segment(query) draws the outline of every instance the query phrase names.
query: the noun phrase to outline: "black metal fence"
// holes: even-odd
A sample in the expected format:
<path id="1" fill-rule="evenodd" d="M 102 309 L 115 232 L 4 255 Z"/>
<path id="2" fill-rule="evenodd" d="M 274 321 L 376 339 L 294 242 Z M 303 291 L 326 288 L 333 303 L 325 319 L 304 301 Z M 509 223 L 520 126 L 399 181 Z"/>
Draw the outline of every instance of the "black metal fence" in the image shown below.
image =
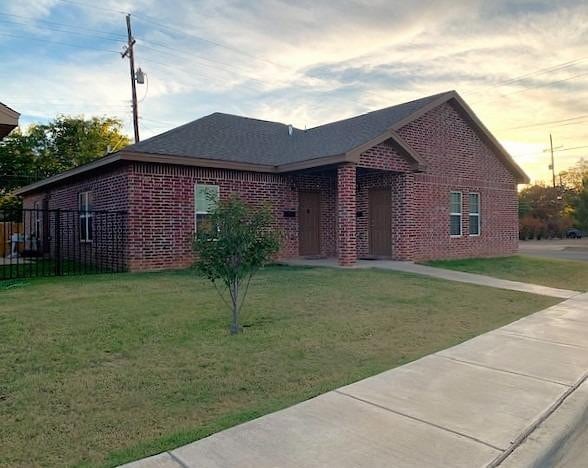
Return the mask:
<path id="1" fill-rule="evenodd" d="M 76 275 L 109 272 L 121 272 L 126 270 L 127 220 L 127 213 L 120 211 L 93 211 L 29 209 L 0 210 L 0 280 L 45 276 Z"/>

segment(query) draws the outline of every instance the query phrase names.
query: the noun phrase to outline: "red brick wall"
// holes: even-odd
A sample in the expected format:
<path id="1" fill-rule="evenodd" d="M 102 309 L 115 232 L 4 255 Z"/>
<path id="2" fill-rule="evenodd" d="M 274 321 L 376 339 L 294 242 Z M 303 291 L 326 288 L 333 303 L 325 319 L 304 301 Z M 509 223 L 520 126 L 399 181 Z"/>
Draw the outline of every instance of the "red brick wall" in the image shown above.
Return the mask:
<path id="1" fill-rule="evenodd" d="M 465 117 L 451 104 L 447 103 L 433 110 L 399 130 L 399 134 L 424 160 L 427 165 L 426 173 L 402 176 L 405 194 L 408 198 L 406 202 L 404 232 L 399 239 L 398 258 L 415 260 L 461 257 L 502 255 L 515 253 L 518 245 L 518 203 L 515 177 L 500 161 L 482 137 L 470 126 Z M 449 195 L 451 191 L 461 191 L 463 195 L 463 237 L 453 239 L 449 234 Z M 481 212 L 481 235 L 473 237 L 468 235 L 468 192 L 480 192 Z"/>
<path id="2" fill-rule="evenodd" d="M 40 192 L 35 192 L 24 197 L 23 204 L 24 209 L 33 209 L 36 201 L 41 209 L 46 205 L 42 202 L 46 199 L 49 212 L 41 212 L 41 222 L 47 225 L 48 239 L 43 240 L 52 255 L 56 254 L 56 238 L 60 238 L 60 256 L 64 259 L 74 260 L 78 263 L 119 270 L 126 268 L 128 251 L 127 230 L 127 216 L 122 213 L 112 213 L 116 211 L 126 211 L 128 207 L 128 166 L 124 165 L 112 169 L 95 173 L 90 177 L 75 179 Z M 78 197 L 81 192 L 92 191 L 94 202 L 94 210 L 99 211 L 109 210 L 109 213 L 95 213 L 93 218 L 94 240 L 90 243 L 80 242 Z M 57 226 L 56 209 L 64 210 L 59 215 L 59 236 L 56 232 Z"/>
<path id="3" fill-rule="evenodd" d="M 275 226 L 282 232 L 282 248 L 277 257 L 281 258 L 298 256 L 298 218 L 284 218 L 284 210 L 292 210 L 298 213 L 298 194 L 300 190 L 321 192 L 321 254 L 327 256 L 335 256 L 335 198 L 334 177 L 332 173 L 280 175 L 156 164 L 137 163 L 132 168 L 130 175 L 130 266 L 132 270 L 178 268 L 190 266 L 193 262 L 192 241 L 195 231 L 194 188 L 196 183 L 219 185 L 221 201 L 235 194 L 253 206 L 271 205 L 275 220 Z"/>
<path id="4" fill-rule="evenodd" d="M 369 149 L 360 155 L 360 159 L 357 166 L 363 168 L 377 169 L 386 171 L 401 172 L 408 172 L 412 170 L 411 164 L 406 156 L 400 155 L 390 143 L 384 142 Z"/>

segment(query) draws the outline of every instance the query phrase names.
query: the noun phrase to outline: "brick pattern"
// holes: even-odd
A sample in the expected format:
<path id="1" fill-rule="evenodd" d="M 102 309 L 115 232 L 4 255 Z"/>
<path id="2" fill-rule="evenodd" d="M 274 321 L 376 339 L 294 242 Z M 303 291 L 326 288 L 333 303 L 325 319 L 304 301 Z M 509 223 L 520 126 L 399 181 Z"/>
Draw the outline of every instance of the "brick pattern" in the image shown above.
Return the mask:
<path id="1" fill-rule="evenodd" d="M 338 261 L 341 266 L 349 266 L 354 264 L 357 259 L 356 236 L 356 165 L 353 163 L 347 163 L 337 166 L 337 229 L 338 241 L 337 245 Z"/>
<path id="2" fill-rule="evenodd" d="M 47 190 L 41 193 L 34 193 L 25 197 L 22 206 L 27 209 L 33 209 L 36 201 L 41 209 L 46 198 L 48 210 L 74 210 L 74 213 L 61 213 L 60 220 L 61 254 L 63 258 L 106 267 L 116 265 L 116 269 L 125 269 L 128 265 L 128 215 L 109 213 L 95 214 L 93 220 L 94 240 L 90 243 L 80 241 L 80 236 L 78 196 L 81 192 L 92 191 L 94 200 L 94 210 L 127 211 L 129 198 L 128 183 L 129 166 L 124 165 L 117 168 L 97 173 L 84 179 L 79 179 Z M 50 251 L 55 254 L 56 222 L 55 213 L 50 212 L 47 220 L 42 219 L 46 214 L 41 214 L 41 223 L 47 223 L 50 236 Z"/>
<path id="3" fill-rule="evenodd" d="M 407 157 L 400 154 L 398 152 L 389 142 L 384 142 L 369 149 L 360 155 L 358 166 L 362 168 L 376 169 L 384 171 L 403 172 L 409 172 L 413 169 L 410 161 Z"/>
<path id="4" fill-rule="evenodd" d="M 219 185 L 221 201 L 235 194 L 251 205 L 256 207 L 269 204 L 273 212 L 276 226 L 282 233 L 282 246 L 277 258 L 298 257 L 298 217 L 290 218 L 284 216 L 284 211 L 298 211 L 298 192 L 302 190 L 317 191 L 321 193 L 321 254 L 325 256 L 335 256 L 335 179 L 330 173 L 283 175 L 264 174 L 225 170 L 142 163 L 134 165 L 130 178 L 131 193 L 130 204 L 130 246 L 130 266 L 132 270 L 152 270 L 187 267 L 193 263 L 192 241 L 195 233 L 194 188 L 196 183 Z"/>
<path id="5" fill-rule="evenodd" d="M 398 258 L 409 260 L 507 255 L 516 252 L 518 247 L 518 203 L 515 177 L 500 161 L 482 137 L 471 126 L 464 115 L 452 104 L 446 103 L 430 111 L 420 118 L 400 129 L 399 133 L 426 162 L 428 170 L 424 173 L 404 176 L 402 190 L 408 198 L 404 209 L 406 218 L 398 247 Z M 463 195 L 462 217 L 463 237 L 453 239 L 449 234 L 449 196 L 450 191 L 461 191 Z M 468 192 L 479 192 L 481 205 L 481 235 L 469 237 Z"/>
<path id="6" fill-rule="evenodd" d="M 518 232 L 516 181 L 514 177 L 456 107 L 448 103 L 434 109 L 398 131 L 401 136 L 427 163 L 426 173 L 413 173 L 410 161 L 385 142 L 363 152 L 357 165 L 350 163 L 310 173 L 270 174 L 147 163 L 132 163 L 63 184 L 43 194 L 31 194 L 25 198 L 25 207 L 32 207 L 34 200 L 49 196 L 50 208 L 77 209 L 77 196 L 80 191 L 93 190 L 96 209 L 129 211 L 128 248 L 125 254 L 131 270 L 151 270 L 186 267 L 193 263 L 192 240 L 195 232 L 194 185 L 200 183 L 219 185 L 222 200 L 234 193 L 254 206 L 271 203 L 276 225 L 284 235 L 279 257 L 298 257 L 298 217 L 284 217 L 285 210 L 298 212 L 298 192 L 304 190 L 319 191 L 321 198 L 321 255 L 338 256 L 341 265 L 352 265 L 356 258 L 368 255 L 369 188 L 389 187 L 392 193 L 392 255 L 395 260 L 416 260 L 509 254 L 516 251 Z M 449 234 L 449 195 L 451 191 L 463 191 L 463 237 L 453 239 Z M 468 192 L 479 192 L 481 204 L 481 235 L 473 237 L 468 235 Z"/>

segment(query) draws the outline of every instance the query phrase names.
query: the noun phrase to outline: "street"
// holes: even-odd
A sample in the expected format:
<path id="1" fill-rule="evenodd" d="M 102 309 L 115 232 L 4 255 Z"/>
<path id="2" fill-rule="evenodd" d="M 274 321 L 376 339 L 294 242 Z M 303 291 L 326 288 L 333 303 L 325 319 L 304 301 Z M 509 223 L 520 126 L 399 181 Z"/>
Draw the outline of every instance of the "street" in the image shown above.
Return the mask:
<path id="1" fill-rule="evenodd" d="M 519 253 L 523 255 L 571 260 L 588 261 L 588 237 L 581 239 L 565 239 L 543 240 L 531 240 L 519 242 Z"/>

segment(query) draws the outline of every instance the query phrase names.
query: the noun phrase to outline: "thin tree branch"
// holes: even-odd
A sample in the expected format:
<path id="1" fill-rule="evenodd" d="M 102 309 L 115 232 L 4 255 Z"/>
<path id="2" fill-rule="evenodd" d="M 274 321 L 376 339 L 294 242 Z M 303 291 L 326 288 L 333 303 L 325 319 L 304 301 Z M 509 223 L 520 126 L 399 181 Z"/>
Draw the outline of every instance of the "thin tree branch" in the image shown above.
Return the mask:
<path id="1" fill-rule="evenodd" d="M 239 312 L 243 306 L 248 291 L 249 285 L 253 276 L 256 272 L 257 270 L 250 272 L 241 298 L 241 303 L 238 307 Z"/>
<path id="2" fill-rule="evenodd" d="M 219 288 L 216 282 L 217 281 L 214 281 L 212 282 L 219 296 L 227 307 L 230 308 L 231 308 L 231 303 L 230 305 Z"/>

